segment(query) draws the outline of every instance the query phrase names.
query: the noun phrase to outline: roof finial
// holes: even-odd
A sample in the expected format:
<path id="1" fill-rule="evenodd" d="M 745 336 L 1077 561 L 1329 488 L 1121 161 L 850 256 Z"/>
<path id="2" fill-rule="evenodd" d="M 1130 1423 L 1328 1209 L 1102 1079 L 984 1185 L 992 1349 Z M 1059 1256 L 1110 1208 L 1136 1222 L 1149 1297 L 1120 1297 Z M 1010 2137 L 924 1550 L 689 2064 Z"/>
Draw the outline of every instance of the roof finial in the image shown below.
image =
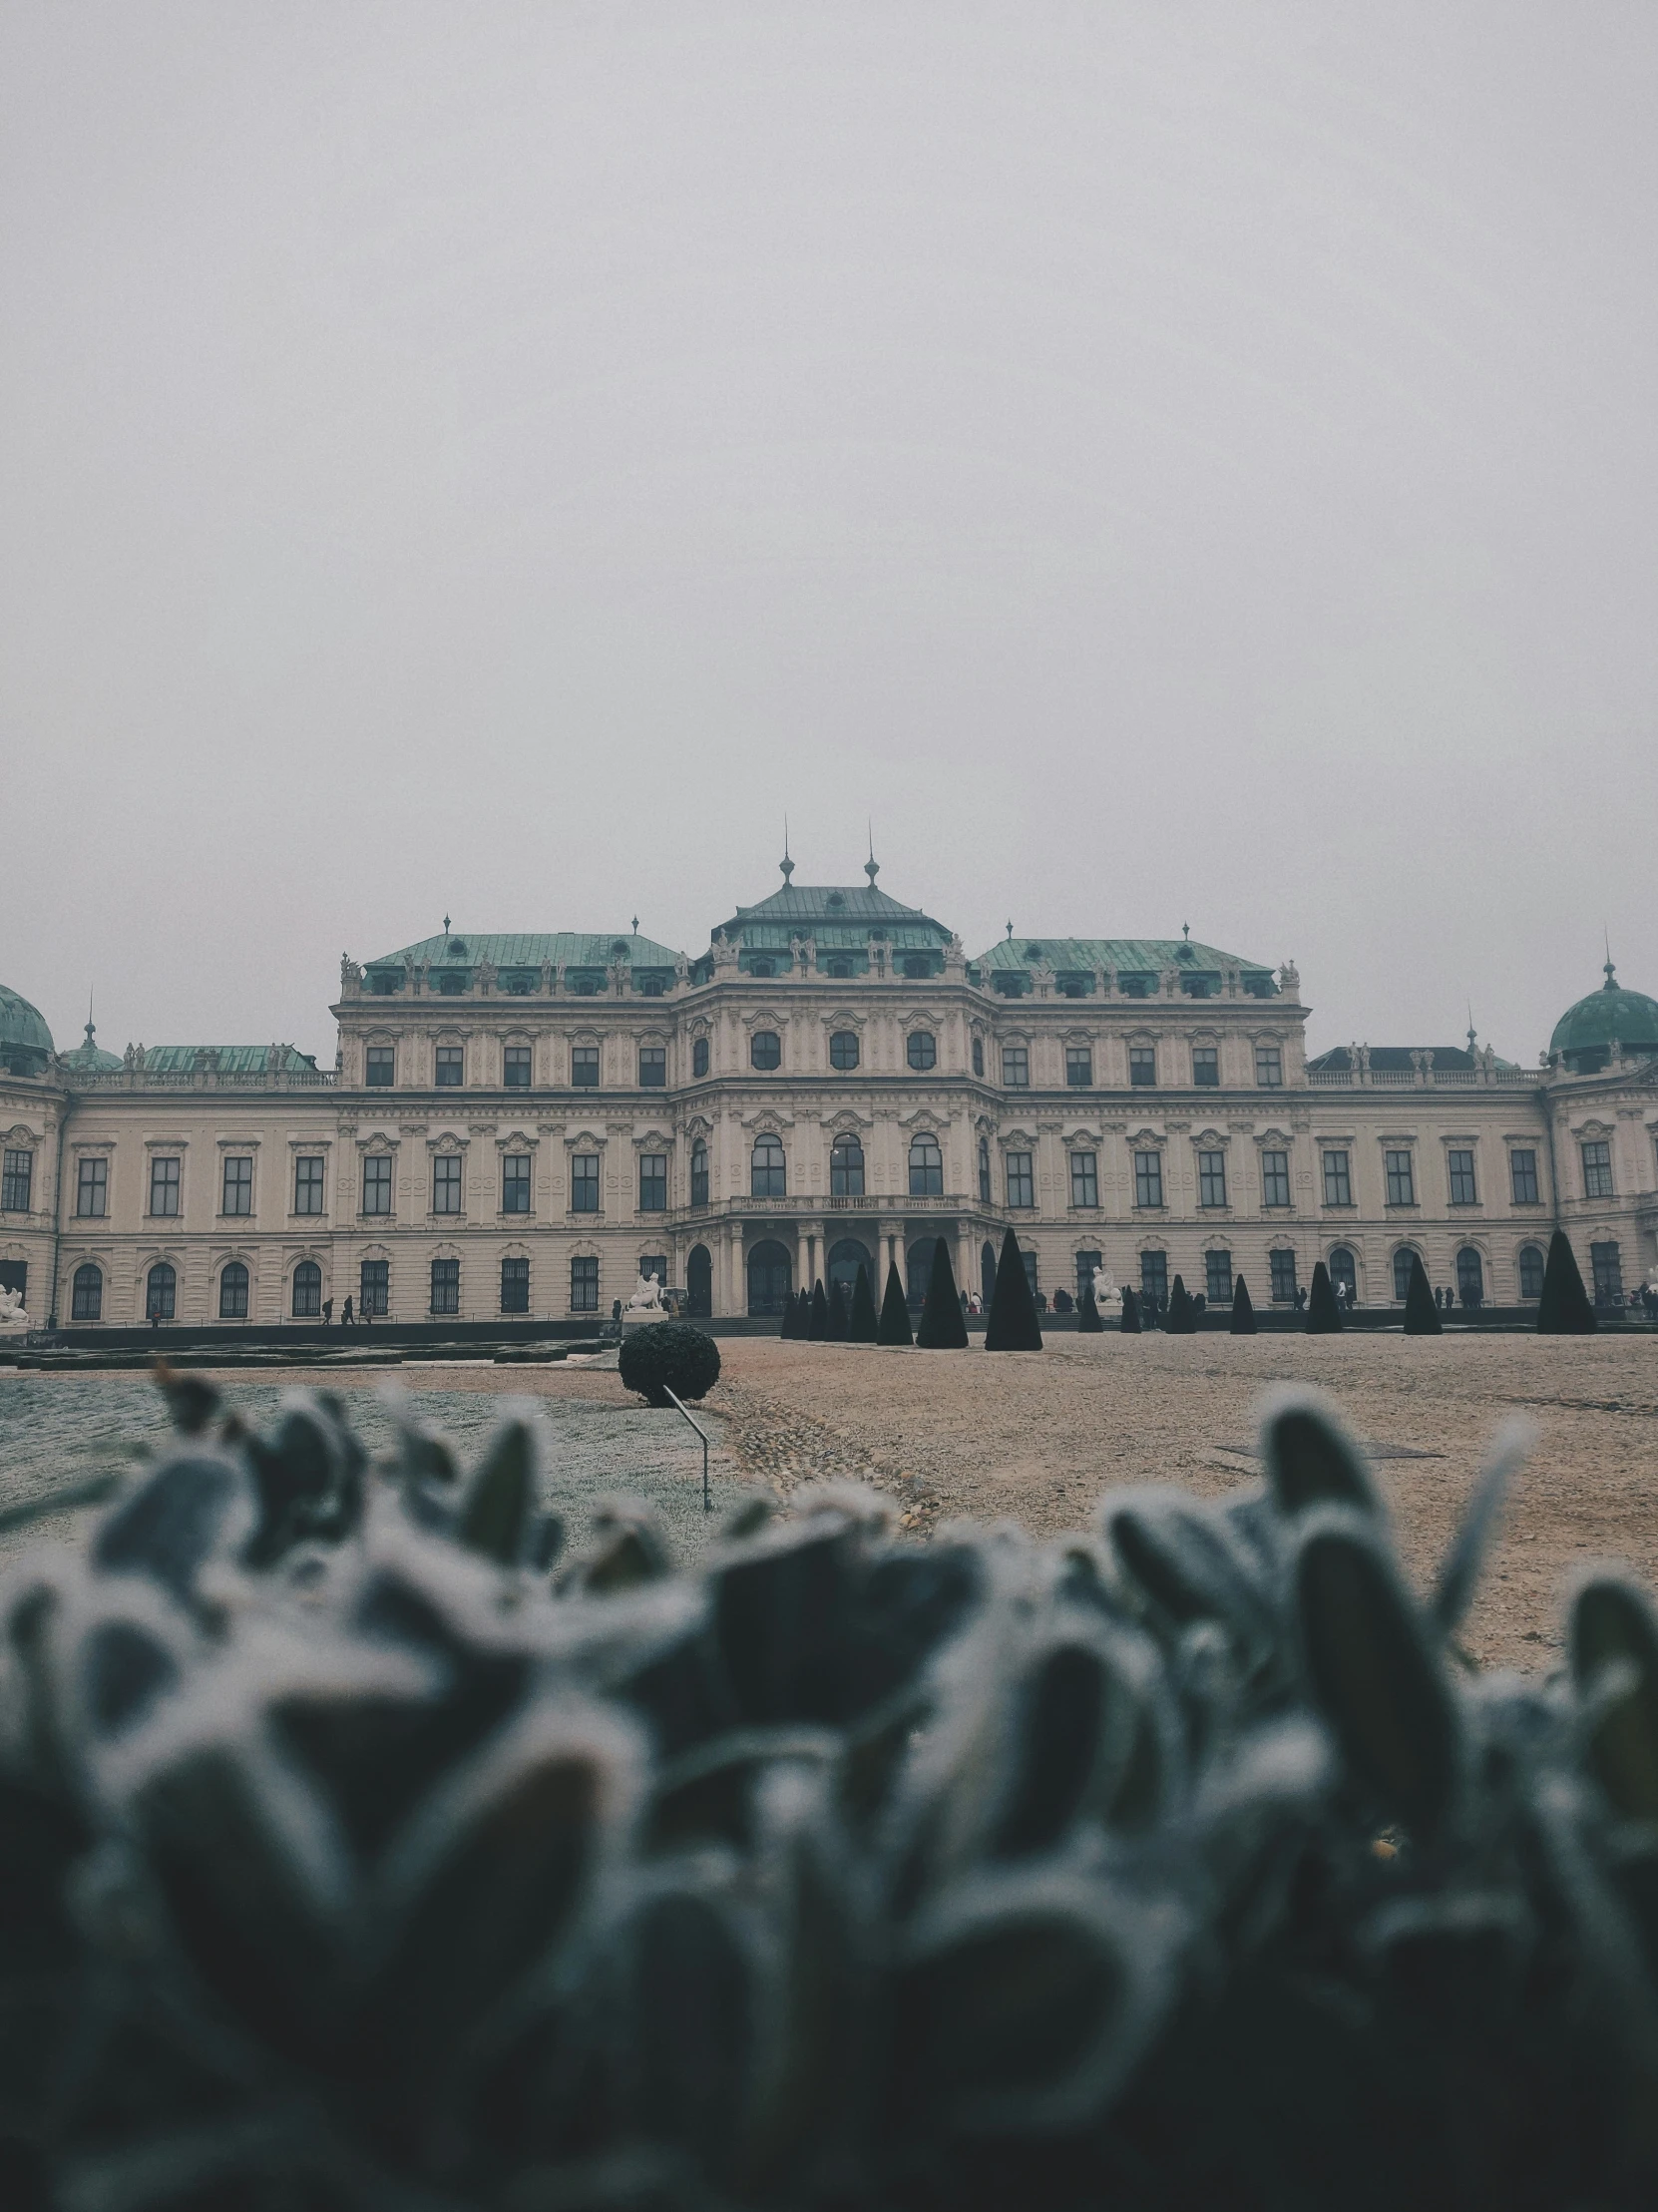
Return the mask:
<path id="1" fill-rule="evenodd" d="M 1189 943 L 1190 939 L 1190 926 L 1188 922 L 1182 924 L 1183 941 Z"/>
<path id="2" fill-rule="evenodd" d="M 1604 965 L 1605 983 L 1603 987 L 1607 991 L 1616 990 L 1615 971 L 1609 948 L 1609 931 L 1602 925 L 1607 957 Z"/>
<path id="3" fill-rule="evenodd" d="M 638 918 L 636 914 L 631 918 L 631 929 L 632 933 L 636 938 L 638 930 Z"/>
<path id="4" fill-rule="evenodd" d="M 1474 1053 L 1476 1046 L 1476 1033 L 1471 1014 L 1471 999 L 1467 1003 L 1468 1025 L 1466 1033 L 1467 1047 L 1470 1055 Z"/>
<path id="5" fill-rule="evenodd" d="M 1008 940 L 1011 942 L 1014 930 L 1014 926 L 1011 917 L 1007 922 L 1006 927 Z"/>
<path id="6" fill-rule="evenodd" d="M 443 926 L 444 932 L 447 938 L 451 928 L 451 918 L 447 912 L 443 918 Z"/>
<path id="7" fill-rule="evenodd" d="M 785 834 L 784 841 L 784 854 L 780 867 L 786 887 L 791 881 L 794 865 L 789 850 L 788 818 L 785 812 L 784 825 Z"/>
<path id="8" fill-rule="evenodd" d="M 875 885 L 875 880 L 879 870 L 879 865 L 874 856 L 873 848 L 872 817 L 867 822 L 869 854 L 864 871 L 868 877 L 872 890 Z"/>
<path id="9" fill-rule="evenodd" d="M 85 1041 L 88 1049 L 94 1049 L 95 1029 L 93 1017 L 94 1009 L 94 987 L 89 985 L 88 1021 L 85 1027 Z"/>

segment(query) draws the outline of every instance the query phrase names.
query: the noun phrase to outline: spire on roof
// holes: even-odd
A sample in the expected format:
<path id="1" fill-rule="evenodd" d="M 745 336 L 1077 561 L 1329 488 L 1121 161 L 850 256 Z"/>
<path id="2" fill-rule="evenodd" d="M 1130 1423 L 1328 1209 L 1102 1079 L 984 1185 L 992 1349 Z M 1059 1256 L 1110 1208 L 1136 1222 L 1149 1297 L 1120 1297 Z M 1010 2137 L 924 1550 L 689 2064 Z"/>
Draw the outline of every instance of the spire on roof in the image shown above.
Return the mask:
<path id="1" fill-rule="evenodd" d="M 790 883 L 794 866 L 789 849 L 788 819 L 785 813 L 784 822 L 784 854 L 779 866 L 786 886 Z"/>
<path id="2" fill-rule="evenodd" d="M 443 918 L 443 927 L 446 938 L 449 933 L 451 926 L 451 918 L 447 912 Z"/>
<path id="3" fill-rule="evenodd" d="M 1190 926 L 1188 922 L 1182 924 L 1183 941 L 1189 943 L 1190 937 Z"/>
<path id="4" fill-rule="evenodd" d="M 1476 1034 L 1471 1015 L 1471 1000 L 1467 1004 L 1468 1024 L 1466 1035 L 1467 1047 L 1470 1055 L 1474 1053 L 1476 1046 Z"/>
<path id="5" fill-rule="evenodd" d="M 1014 926 L 1011 917 L 1006 924 L 1007 938 L 1011 942 L 1014 931 Z"/>
<path id="6" fill-rule="evenodd" d="M 869 843 L 869 857 L 865 865 L 864 871 L 868 877 L 872 890 L 875 885 L 875 880 L 879 870 L 879 865 L 875 858 L 873 850 L 872 818 L 867 824 Z"/>
<path id="7" fill-rule="evenodd" d="M 636 915 L 631 918 L 631 932 L 636 937 L 638 930 L 638 918 Z"/>

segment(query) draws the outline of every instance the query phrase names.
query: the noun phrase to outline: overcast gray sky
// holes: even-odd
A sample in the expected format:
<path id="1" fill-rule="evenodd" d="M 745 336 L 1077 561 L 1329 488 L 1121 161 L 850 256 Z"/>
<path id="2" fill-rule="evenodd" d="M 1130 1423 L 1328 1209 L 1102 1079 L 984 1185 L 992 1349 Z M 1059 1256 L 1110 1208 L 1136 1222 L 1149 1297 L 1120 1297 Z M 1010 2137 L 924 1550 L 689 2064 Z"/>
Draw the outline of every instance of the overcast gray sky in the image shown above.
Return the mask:
<path id="1" fill-rule="evenodd" d="M 1598 982 L 1604 923 L 1625 981 L 1658 993 L 1658 7 L 1631 5 L 884 5 L 86 4 L 8 0 L 0 24 L 0 972 L 73 1044 L 95 983 L 101 1043 L 294 1040 L 330 1059 L 338 954 L 377 955 L 437 929 L 640 928 L 695 951 L 730 908 L 773 889 L 786 809 L 801 881 L 857 881 L 871 815 L 884 888 L 952 923 L 976 952 L 1001 933 L 1192 934 L 1256 959 L 1298 959 L 1317 1043 L 1445 1041 L 1474 1019 L 1499 1051 L 1530 1062 L 1565 1004 Z"/>

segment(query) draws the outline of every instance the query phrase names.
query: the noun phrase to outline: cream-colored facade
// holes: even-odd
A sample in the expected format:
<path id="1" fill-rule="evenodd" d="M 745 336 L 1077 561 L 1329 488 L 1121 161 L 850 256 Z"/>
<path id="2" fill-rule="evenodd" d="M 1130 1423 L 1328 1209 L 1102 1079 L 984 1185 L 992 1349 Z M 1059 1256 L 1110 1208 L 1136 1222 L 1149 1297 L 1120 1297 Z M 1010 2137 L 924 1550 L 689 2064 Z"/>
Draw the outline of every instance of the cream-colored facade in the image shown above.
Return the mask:
<path id="1" fill-rule="evenodd" d="M 1533 1300 L 1550 1230 L 1563 1225 L 1603 1299 L 1635 1286 L 1658 1262 L 1658 1035 L 1520 1070 L 1470 1047 L 1306 1055 L 1299 977 L 1180 940 L 1008 940 L 973 960 L 946 927 L 876 890 L 784 888 L 731 918 L 695 960 L 638 937 L 439 938 L 363 967 L 342 962 L 336 1068 L 318 1069 L 289 1048 L 94 1052 L 13 1051 L 0 1083 L 7 1202 L 0 1212 L 0 1276 L 63 1328 L 141 1324 L 153 1306 L 181 1325 L 301 1323 L 351 1297 L 398 1321 L 606 1316 L 642 1270 L 658 1270 L 714 1316 L 775 1310 L 784 1292 L 866 1265 L 918 1277 L 942 1235 L 963 1286 L 975 1286 L 1011 1223 L 1042 1292 L 1075 1291 L 1079 1268 L 1102 1262 L 1116 1280 L 1224 1295 L 1242 1272 L 1258 1305 L 1289 1304 L 1322 1258 L 1368 1308 L 1400 1303 L 1409 1253 L 1421 1252 L 1432 1280 L 1508 1308 Z"/>

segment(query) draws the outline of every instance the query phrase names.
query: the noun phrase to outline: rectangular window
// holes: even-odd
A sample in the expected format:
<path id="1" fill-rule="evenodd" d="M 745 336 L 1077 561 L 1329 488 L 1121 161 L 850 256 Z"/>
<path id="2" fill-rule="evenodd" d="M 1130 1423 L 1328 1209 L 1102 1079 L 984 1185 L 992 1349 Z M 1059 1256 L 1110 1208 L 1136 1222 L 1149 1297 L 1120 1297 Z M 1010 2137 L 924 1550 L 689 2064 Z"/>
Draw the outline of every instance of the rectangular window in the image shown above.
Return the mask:
<path id="1" fill-rule="evenodd" d="M 1471 1205 L 1477 1202 L 1473 1150 L 1451 1148 L 1448 1154 L 1448 1167 L 1450 1202 L 1453 1205 Z"/>
<path id="2" fill-rule="evenodd" d="M 361 1262 L 359 1281 L 359 1313 L 365 1317 L 385 1318 L 389 1309 L 389 1261 L 382 1259 L 366 1259 Z"/>
<path id="3" fill-rule="evenodd" d="M 1155 1150 L 1139 1150 L 1134 1153 L 1135 1201 L 1136 1207 L 1161 1207 L 1163 1203 L 1163 1188 L 1160 1151 Z"/>
<path id="4" fill-rule="evenodd" d="M 293 1211 L 297 1215 L 321 1215 L 324 1209 L 323 1202 L 324 1161 L 321 1156 L 297 1156 L 293 1165 L 295 1174 Z"/>
<path id="5" fill-rule="evenodd" d="M 1323 1152 L 1324 1202 L 1326 1206 L 1349 1206 L 1352 1202 L 1350 1159 L 1349 1151 L 1330 1149 Z"/>
<path id="6" fill-rule="evenodd" d="M 1584 1140 L 1581 1145 L 1585 1197 L 1604 1197 L 1613 1195 L 1613 1187 L 1609 1140 Z"/>
<path id="7" fill-rule="evenodd" d="M 1390 1206 L 1407 1206 L 1415 1204 L 1413 1155 L 1409 1149 L 1390 1149 L 1385 1152 L 1386 1203 Z"/>
<path id="8" fill-rule="evenodd" d="M 222 1169 L 222 1213 L 227 1216 L 251 1216 L 253 1209 L 252 1199 L 253 1159 L 248 1156 L 225 1156 Z"/>
<path id="9" fill-rule="evenodd" d="M 1270 1277 L 1270 1293 L 1273 1303 L 1294 1303 L 1297 1288 L 1295 1255 L 1293 1251 L 1274 1250 L 1269 1253 Z"/>
<path id="10" fill-rule="evenodd" d="M 1168 1278 L 1167 1255 L 1159 1251 L 1141 1251 L 1140 1259 L 1141 1295 L 1161 1305 L 1166 1305 L 1168 1294 Z"/>
<path id="11" fill-rule="evenodd" d="M 178 1156 L 160 1156 L 152 1160 L 150 1186 L 150 1212 L 152 1216 L 177 1216 L 180 1210 L 182 1161 Z"/>
<path id="12" fill-rule="evenodd" d="M 504 1155 L 502 1209 L 504 1213 L 527 1215 L 531 1212 L 531 1183 L 532 1155 Z"/>
<path id="13" fill-rule="evenodd" d="M 1510 1151 L 1510 1162 L 1512 1197 L 1515 1204 L 1536 1204 L 1539 1198 L 1536 1153 L 1534 1149 L 1514 1149 Z"/>
<path id="14" fill-rule="evenodd" d="M 464 1069 L 464 1049 L 457 1046 L 441 1046 L 436 1049 L 435 1079 L 437 1087 L 459 1087 L 463 1085 Z"/>
<path id="15" fill-rule="evenodd" d="M 1219 1150 L 1205 1150 L 1198 1154 L 1199 1186 L 1199 1204 L 1205 1207 L 1224 1207 L 1228 1204 L 1226 1182 L 1226 1154 Z"/>
<path id="16" fill-rule="evenodd" d="M 1072 1151 L 1070 1155 L 1070 1204 L 1075 1207 L 1097 1207 L 1098 1201 L 1097 1165 L 1096 1154 L 1091 1151 Z"/>
<path id="17" fill-rule="evenodd" d="M 1091 1048 L 1083 1047 L 1067 1047 L 1065 1054 L 1066 1084 L 1072 1088 L 1091 1088 L 1093 1080 Z"/>
<path id="18" fill-rule="evenodd" d="M 1030 1083 L 1029 1050 L 1024 1046 L 1010 1046 L 1003 1049 L 1003 1082 L 1007 1088 L 1028 1088 Z"/>
<path id="19" fill-rule="evenodd" d="M 462 1157 L 457 1153 L 435 1155 L 433 1161 L 433 1193 L 432 1210 L 434 1214 L 459 1215 L 462 1211 Z"/>
<path id="20" fill-rule="evenodd" d="M 1255 1050 L 1256 1083 L 1259 1088 L 1281 1088 L 1283 1083 L 1282 1058 L 1281 1049 L 1276 1046 L 1258 1045 Z"/>
<path id="21" fill-rule="evenodd" d="M 1007 1204 L 1011 1207 L 1031 1207 L 1035 1205 L 1033 1153 L 1023 1150 L 1011 1150 L 1006 1155 Z"/>
<path id="22" fill-rule="evenodd" d="M 81 1159 L 78 1164 L 77 1179 L 77 1216 L 85 1218 L 106 1217 L 108 1196 L 108 1160 L 101 1157 Z"/>
<path id="23" fill-rule="evenodd" d="M 362 1161 L 362 1212 L 366 1215 L 390 1215 L 392 1211 L 393 1177 L 393 1159 L 389 1153 L 365 1154 Z"/>
<path id="24" fill-rule="evenodd" d="M 390 1088 L 394 1085 L 395 1062 L 394 1048 L 385 1046 L 370 1046 L 366 1053 L 366 1085 L 372 1088 Z"/>
<path id="25" fill-rule="evenodd" d="M 501 1264 L 501 1294 L 500 1309 L 503 1314 L 528 1314 L 530 1310 L 530 1263 L 527 1257 L 505 1257 Z"/>
<path id="26" fill-rule="evenodd" d="M 666 1053 L 663 1047 L 641 1047 L 638 1056 L 638 1083 L 640 1088 L 666 1088 Z"/>
<path id="27" fill-rule="evenodd" d="M 0 1168 L 0 1210 L 28 1213 L 31 1205 L 33 1150 L 8 1148 L 4 1152 Z"/>
<path id="28" fill-rule="evenodd" d="M 600 1209 L 600 1156 L 596 1154 L 575 1154 L 572 1159 L 572 1210 L 578 1212 L 597 1213 Z"/>
<path id="29" fill-rule="evenodd" d="M 1622 1302 L 1620 1247 L 1615 1241 L 1592 1243 L 1590 1248 L 1593 1298 L 1597 1306 L 1616 1306 Z"/>
<path id="30" fill-rule="evenodd" d="M 1233 1295 L 1232 1254 L 1227 1250 L 1210 1250 L 1205 1253 L 1206 1286 L 1205 1295 L 1211 1305 L 1231 1304 Z"/>
<path id="31" fill-rule="evenodd" d="M 430 1312 L 435 1315 L 456 1315 L 459 1311 L 460 1261 L 452 1258 L 439 1258 L 431 1262 L 431 1291 Z"/>
<path id="32" fill-rule="evenodd" d="M 662 1288 L 666 1289 L 669 1281 L 667 1256 L 663 1254 L 646 1254 L 639 1256 L 637 1273 L 647 1281 L 654 1277 L 659 1278 Z"/>
<path id="33" fill-rule="evenodd" d="M 572 1051 L 572 1084 L 579 1088 L 598 1088 L 600 1079 L 600 1057 L 598 1048 L 591 1046 L 577 1046 Z"/>
<path id="34" fill-rule="evenodd" d="M 705 1146 L 699 1143 L 692 1147 L 690 1166 L 690 1202 L 693 1207 L 705 1207 L 709 1201 L 709 1177 L 708 1154 Z"/>
<path id="35" fill-rule="evenodd" d="M 504 1079 L 506 1088 L 529 1089 L 532 1084 L 532 1048 L 524 1045 L 510 1045 L 504 1049 Z"/>
<path id="36" fill-rule="evenodd" d="M 642 1211 L 666 1210 L 667 1204 L 667 1154 L 651 1152 L 639 1154 L 639 1187 L 638 1208 Z"/>
<path id="37" fill-rule="evenodd" d="M 1291 1202 L 1289 1155 L 1286 1150 L 1268 1149 L 1261 1153 L 1262 1201 L 1264 1207 L 1288 1207 Z"/>
<path id="38" fill-rule="evenodd" d="M 598 1311 L 600 1294 L 599 1261 L 594 1255 L 573 1257 L 571 1264 L 571 1309 L 573 1313 L 593 1313 Z"/>
<path id="39" fill-rule="evenodd" d="M 1194 1047 L 1192 1055 L 1193 1077 L 1194 1086 L 1200 1088 L 1219 1088 L 1218 1047 Z"/>
<path id="40" fill-rule="evenodd" d="M 1156 1062 L 1155 1047 L 1130 1047 L 1129 1054 L 1130 1086 L 1138 1088 L 1152 1088 L 1156 1086 Z"/>

